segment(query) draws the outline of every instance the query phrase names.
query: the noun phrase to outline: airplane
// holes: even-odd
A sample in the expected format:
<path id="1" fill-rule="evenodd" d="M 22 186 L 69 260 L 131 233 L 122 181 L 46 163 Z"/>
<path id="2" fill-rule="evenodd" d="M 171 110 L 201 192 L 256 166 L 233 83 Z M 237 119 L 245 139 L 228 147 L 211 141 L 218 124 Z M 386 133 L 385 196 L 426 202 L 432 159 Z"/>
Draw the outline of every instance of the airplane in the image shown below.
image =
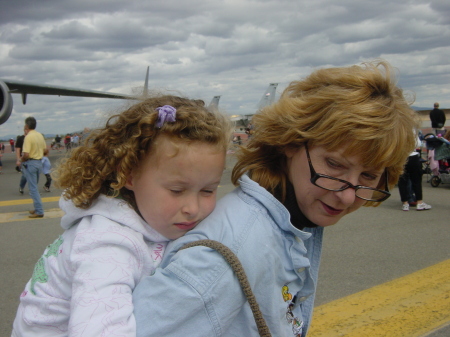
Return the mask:
<path id="1" fill-rule="evenodd" d="M 221 97 L 220 95 L 218 96 L 214 96 L 209 105 L 208 104 L 208 108 L 212 110 L 216 110 L 218 109 L 219 101 Z"/>
<path id="2" fill-rule="evenodd" d="M 89 90 L 50 85 L 16 81 L 4 79 L 0 79 L 0 125 L 6 122 L 9 118 L 12 112 L 13 104 L 12 94 L 22 94 L 22 104 L 26 104 L 28 94 L 49 95 L 67 96 L 86 97 L 122 99 L 137 99 L 136 96 L 127 95 L 115 93 Z M 149 67 L 147 67 L 145 82 L 143 92 L 144 97 L 148 94 L 148 89 Z"/>
<path id="3" fill-rule="evenodd" d="M 253 115 L 259 111 L 266 106 L 270 105 L 271 104 L 275 101 L 276 90 L 278 85 L 278 83 L 270 83 L 257 105 L 257 109 L 254 113 L 241 115 L 233 115 L 231 116 L 231 120 L 236 122 L 236 124 L 241 124 L 244 126 L 246 126 Z"/>

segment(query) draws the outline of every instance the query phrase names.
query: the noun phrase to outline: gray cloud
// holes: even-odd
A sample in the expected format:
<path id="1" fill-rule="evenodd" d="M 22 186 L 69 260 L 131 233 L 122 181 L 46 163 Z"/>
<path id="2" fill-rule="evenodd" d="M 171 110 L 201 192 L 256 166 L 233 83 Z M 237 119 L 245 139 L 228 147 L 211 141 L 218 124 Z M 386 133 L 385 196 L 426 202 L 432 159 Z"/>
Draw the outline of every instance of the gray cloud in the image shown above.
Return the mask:
<path id="1" fill-rule="evenodd" d="M 348 65 L 382 57 L 392 63 L 399 70 L 399 83 L 404 89 L 415 93 L 417 106 L 430 106 L 436 99 L 444 108 L 450 105 L 448 84 L 450 80 L 450 4 L 442 1 L 413 0 L 406 2 L 399 0 L 360 1 L 352 0 L 261 0 L 247 1 L 193 0 L 188 2 L 179 0 L 126 1 L 118 0 L 81 1 L 58 0 L 16 0 L 2 3 L 0 15 L 0 77 L 96 90 L 129 93 L 142 88 L 146 67 L 150 66 L 150 85 L 154 90 L 168 89 L 209 102 L 214 95 L 222 95 L 220 106 L 229 113 L 249 113 L 254 111 L 262 93 L 270 82 L 279 82 L 279 92 L 292 80 L 305 76 L 317 67 Z M 39 96 L 29 96 L 27 105 L 21 105 L 19 96 L 14 96 L 15 110 L 10 120 L 0 127 L 0 137 L 21 128 L 26 115 L 35 114 L 42 132 L 58 129 L 61 134 L 98 120 L 107 112 L 121 107 L 122 102 L 113 100 Z"/>

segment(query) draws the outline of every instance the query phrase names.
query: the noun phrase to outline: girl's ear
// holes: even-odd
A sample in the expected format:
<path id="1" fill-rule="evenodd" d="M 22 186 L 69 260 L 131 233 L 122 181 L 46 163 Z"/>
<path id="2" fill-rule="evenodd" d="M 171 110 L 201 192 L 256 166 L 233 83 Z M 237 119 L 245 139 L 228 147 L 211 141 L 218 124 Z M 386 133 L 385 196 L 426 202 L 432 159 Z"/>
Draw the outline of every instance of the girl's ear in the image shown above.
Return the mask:
<path id="1" fill-rule="evenodd" d="M 126 182 L 124 187 L 125 187 L 129 190 L 133 190 L 134 186 L 134 181 L 135 173 L 134 169 L 127 178 Z"/>

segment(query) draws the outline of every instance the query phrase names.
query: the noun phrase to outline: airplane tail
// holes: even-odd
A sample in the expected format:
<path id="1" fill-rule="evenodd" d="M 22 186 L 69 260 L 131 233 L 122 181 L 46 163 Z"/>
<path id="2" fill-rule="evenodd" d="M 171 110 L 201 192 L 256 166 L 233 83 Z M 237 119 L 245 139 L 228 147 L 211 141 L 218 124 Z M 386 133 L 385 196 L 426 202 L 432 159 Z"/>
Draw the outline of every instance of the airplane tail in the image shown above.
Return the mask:
<path id="1" fill-rule="evenodd" d="M 209 105 L 208 106 L 209 109 L 212 110 L 218 110 L 219 101 L 221 96 L 220 95 L 218 96 L 214 96 Z"/>
<path id="2" fill-rule="evenodd" d="M 143 91 L 143 96 L 146 97 L 148 96 L 148 88 L 149 72 L 149 67 L 148 65 L 147 69 L 145 81 Z"/>
<path id="3" fill-rule="evenodd" d="M 273 103 L 275 99 L 276 89 L 278 85 L 278 83 L 270 83 L 269 86 L 258 103 L 257 108 L 259 110 L 266 106 L 267 106 Z"/>

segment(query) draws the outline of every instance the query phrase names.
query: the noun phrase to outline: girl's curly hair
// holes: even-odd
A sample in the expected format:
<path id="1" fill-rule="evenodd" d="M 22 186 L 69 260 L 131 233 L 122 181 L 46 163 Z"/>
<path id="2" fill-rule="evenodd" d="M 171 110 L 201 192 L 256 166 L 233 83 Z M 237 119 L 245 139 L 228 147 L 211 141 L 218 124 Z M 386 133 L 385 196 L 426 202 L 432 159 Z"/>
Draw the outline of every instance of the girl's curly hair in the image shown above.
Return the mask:
<path id="1" fill-rule="evenodd" d="M 79 148 L 72 150 L 69 157 L 62 160 L 53 174 L 58 187 L 64 189 L 63 196 L 66 200 L 71 200 L 78 208 L 89 208 L 95 199 L 101 194 L 114 197 L 119 195 L 137 210 L 136 203 L 133 192 L 124 187 L 129 175 L 152 150 L 152 145 L 159 135 L 167 136 L 176 141 L 186 143 L 201 142 L 217 146 L 218 150 L 225 152 L 229 145 L 231 137 L 231 126 L 228 118 L 216 111 L 209 111 L 202 100 L 193 100 L 181 97 L 169 95 L 163 95 L 143 100 L 124 111 L 109 118 L 104 128 L 94 130 Z M 176 109 L 176 122 L 167 122 L 160 128 L 155 127 L 158 117 L 157 108 L 166 105 L 170 105 Z"/>

